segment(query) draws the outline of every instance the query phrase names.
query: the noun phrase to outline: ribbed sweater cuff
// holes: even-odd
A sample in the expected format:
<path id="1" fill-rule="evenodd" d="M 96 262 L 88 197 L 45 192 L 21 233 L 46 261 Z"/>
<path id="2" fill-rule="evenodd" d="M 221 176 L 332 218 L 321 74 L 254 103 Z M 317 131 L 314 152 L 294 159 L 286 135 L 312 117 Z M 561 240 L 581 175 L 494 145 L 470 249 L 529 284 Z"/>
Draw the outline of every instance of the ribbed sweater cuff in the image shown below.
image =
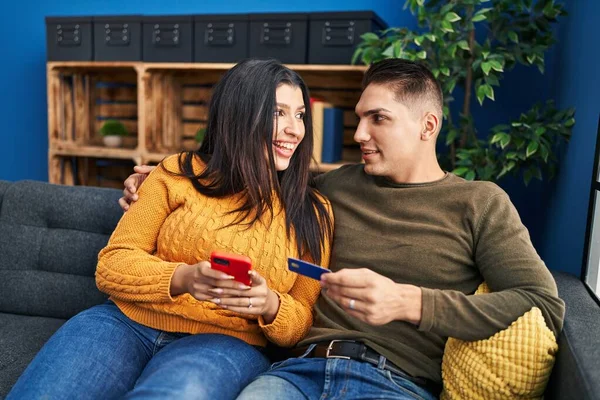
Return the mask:
<path id="1" fill-rule="evenodd" d="M 166 302 L 170 302 L 175 301 L 170 294 L 170 286 L 173 275 L 176 268 L 180 265 L 185 265 L 182 263 L 165 263 L 164 270 L 160 279 L 159 284 L 159 290 L 161 301 Z"/>
<path id="2" fill-rule="evenodd" d="M 421 321 L 419 325 L 418 330 L 428 332 L 433 328 L 435 309 L 435 290 L 433 289 L 421 287 L 422 293 L 422 312 Z"/>
<path id="3" fill-rule="evenodd" d="M 293 311 L 292 301 L 286 296 L 282 296 L 279 292 L 272 290 L 279 298 L 279 308 L 275 318 L 272 323 L 268 324 L 265 323 L 263 316 L 259 316 L 258 321 L 260 327 L 268 338 L 273 338 L 281 335 L 281 332 L 285 332 L 289 327 L 287 327 L 286 322 L 289 321 L 289 317 Z"/>

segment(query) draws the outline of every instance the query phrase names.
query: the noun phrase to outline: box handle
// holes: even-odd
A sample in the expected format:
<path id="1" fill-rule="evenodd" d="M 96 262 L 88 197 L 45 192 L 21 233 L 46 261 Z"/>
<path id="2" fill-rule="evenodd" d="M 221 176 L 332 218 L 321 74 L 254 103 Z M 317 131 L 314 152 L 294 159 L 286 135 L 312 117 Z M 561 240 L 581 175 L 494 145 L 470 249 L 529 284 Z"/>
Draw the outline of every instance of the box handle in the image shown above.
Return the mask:
<path id="1" fill-rule="evenodd" d="M 56 44 L 60 47 L 72 47 L 81 46 L 81 32 L 79 24 L 56 24 Z"/>
<path id="2" fill-rule="evenodd" d="M 108 46 L 125 46 L 129 45 L 130 41 L 130 32 L 129 27 L 127 23 L 121 24 L 108 24 L 108 23 L 104 25 L 105 31 L 105 44 Z"/>
<path id="3" fill-rule="evenodd" d="M 268 45 L 282 45 L 287 46 L 291 45 L 292 35 L 292 24 L 289 22 L 277 22 L 273 23 L 263 23 L 263 27 L 261 37 L 261 44 Z"/>
<path id="4" fill-rule="evenodd" d="M 355 36 L 355 21 L 336 22 L 326 21 L 322 30 L 322 45 L 326 47 L 331 46 L 354 46 Z"/>
<path id="5" fill-rule="evenodd" d="M 153 32 L 153 40 L 152 42 L 155 47 L 175 47 L 179 46 L 180 42 L 180 28 L 179 24 L 155 24 Z"/>
<path id="6" fill-rule="evenodd" d="M 206 29 L 205 28 L 204 42 L 206 46 L 230 47 L 235 44 L 235 23 L 208 23 Z"/>

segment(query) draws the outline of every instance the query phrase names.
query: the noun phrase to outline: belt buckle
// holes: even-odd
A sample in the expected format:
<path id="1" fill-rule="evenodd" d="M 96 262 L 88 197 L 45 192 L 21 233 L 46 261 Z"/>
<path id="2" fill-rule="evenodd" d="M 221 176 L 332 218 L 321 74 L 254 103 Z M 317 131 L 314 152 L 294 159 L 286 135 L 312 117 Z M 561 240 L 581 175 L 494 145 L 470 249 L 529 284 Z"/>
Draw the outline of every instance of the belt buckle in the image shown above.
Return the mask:
<path id="1" fill-rule="evenodd" d="M 339 342 L 344 342 L 347 340 L 332 340 L 329 344 L 329 345 L 326 351 L 325 357 L 328 358 L 332 358 L 345 359 L 349 360 L 352 358 L 347 356 L 330 355 L 330 351 L 332 350 L 334 343 Z"/>

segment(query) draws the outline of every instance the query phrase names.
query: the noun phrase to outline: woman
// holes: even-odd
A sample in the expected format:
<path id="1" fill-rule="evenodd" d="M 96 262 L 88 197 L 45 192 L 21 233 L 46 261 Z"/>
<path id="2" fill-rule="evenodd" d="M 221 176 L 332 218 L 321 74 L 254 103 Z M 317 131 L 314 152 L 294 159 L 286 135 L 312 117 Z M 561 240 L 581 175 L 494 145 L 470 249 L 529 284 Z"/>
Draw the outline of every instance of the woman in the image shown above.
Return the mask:
<path id="1" fill-rule="evenodd" d="M 332 221 L 330 206 L 309 184 L 309 167 L 313 142 L 308 90 L 299 75 L 275 61 L 246 60 L 229 70 L 215 87 L 210 105 L 206 136 L 199 150 L 169 157 L 148 176 L 140 190 L 140 199 L 125 213 L 100 256 L 95 278 L 99 289 L 111 296 L 109 301 L 79 314 L 66 323 L 47 343 L 14 386 L 8 398 L 100 398 L 133 397 L 233 399 L 245 385 L 270 365 L 261 350 L 269 340 L 280 346 L 292 346 L 306 334 L 312 323 L 312 307 L 320 291 L 318 282 L 287 271 L 287 257 L 298 257 L 328 266 Z M 209 255 L 215 250 L 249 256 L 254 264 L 249 287 L 210 267 Z"/>

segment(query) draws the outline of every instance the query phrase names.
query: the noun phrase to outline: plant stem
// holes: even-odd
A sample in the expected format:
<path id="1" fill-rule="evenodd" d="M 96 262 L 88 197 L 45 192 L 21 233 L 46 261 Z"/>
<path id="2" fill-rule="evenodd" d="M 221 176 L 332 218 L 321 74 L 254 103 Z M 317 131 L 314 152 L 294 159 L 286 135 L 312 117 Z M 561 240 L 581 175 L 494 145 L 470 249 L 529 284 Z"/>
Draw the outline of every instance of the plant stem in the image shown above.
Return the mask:
<path id="1" fill-rule="evenodd" d="M 465 80 L 465 97 L 463 107 L 463 115 L 466 119 L 470 114 L 470 106 L 472 87 L 473 74 L 472 67 L 474 60 L 473 51 L 474 53 L 474 45 L 475 33 L 474 29 L 469 32 L 469 38 L 468 43 L 470 50 L 470 56 L 467 62 L 466 68 L 467 72 Z M 466 146 L 469 131 L 469 127 L 468 125 L 463 128 L 461 135 L 460 144 L 461 149 Z"/>

